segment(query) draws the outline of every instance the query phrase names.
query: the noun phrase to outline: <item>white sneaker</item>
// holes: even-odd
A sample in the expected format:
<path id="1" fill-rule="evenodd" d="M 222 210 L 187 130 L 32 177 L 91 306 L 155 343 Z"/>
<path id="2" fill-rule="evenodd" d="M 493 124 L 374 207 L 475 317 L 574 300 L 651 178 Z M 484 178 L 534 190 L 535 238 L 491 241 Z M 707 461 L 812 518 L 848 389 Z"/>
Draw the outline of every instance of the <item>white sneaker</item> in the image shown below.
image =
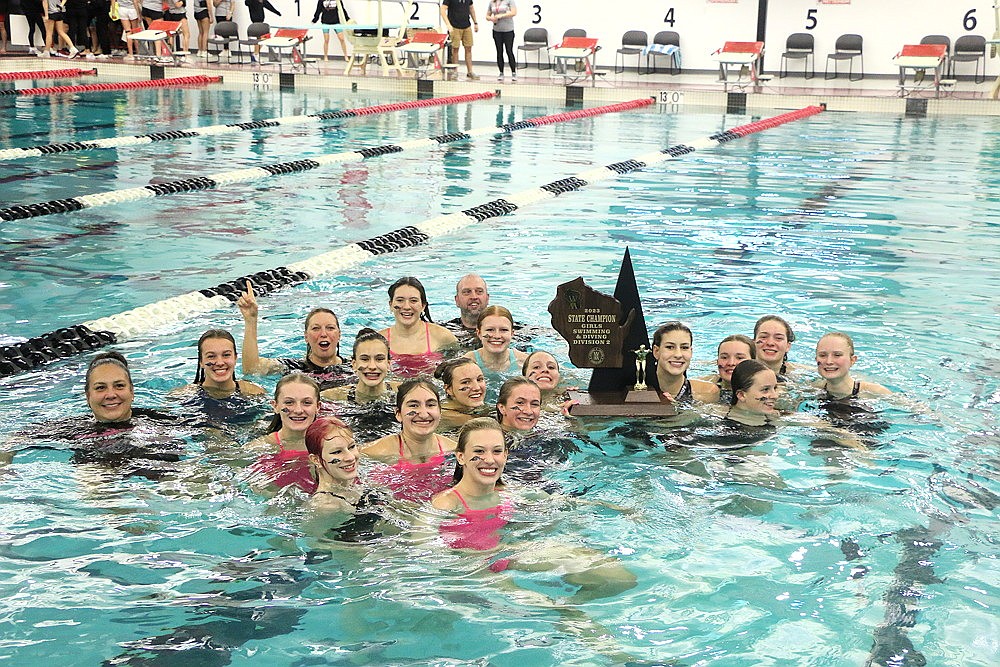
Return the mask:
<path id="1" fill-rule="evenodd" d="M 68 58 L 72 59 L 79 55 L 80 51 L 79 49 L 74 46 L 70 49 L 68 54 Z"/>
<path id="2" fill-rule="evenodd" d="M 511 79 L 516 82 L 518 79 L 516 72 L 512 73 Z"/>
<path id="3" fill-rule="evenodd" d="M 504 82 L 505 80 L 505 78 L 503 74 L 501 74 L 497 77 L 497 81 L 500 82 Z"/>
<path id="4" fill-rule="evenodd" d="M 43 50 L 37 54 L 39 58 L 47 58 L 51 57 L 51 53 L 47 50 Z"/>
<path id="5" fill-rule="evenodd" d="M 28 52 L 28 54 L 38 56 L 39 54 L 38 50 L 34 47 L 33 46 L 29 47 Z"/>

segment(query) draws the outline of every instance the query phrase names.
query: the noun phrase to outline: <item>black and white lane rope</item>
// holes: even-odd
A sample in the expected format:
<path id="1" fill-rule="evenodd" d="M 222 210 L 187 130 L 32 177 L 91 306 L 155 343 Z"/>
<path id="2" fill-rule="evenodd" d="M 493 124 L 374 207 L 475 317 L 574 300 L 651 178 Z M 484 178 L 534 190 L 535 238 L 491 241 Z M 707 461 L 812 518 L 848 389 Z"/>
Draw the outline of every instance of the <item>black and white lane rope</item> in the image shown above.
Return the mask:
<path id="1" fill-rule="evenodd" d="M 356 242 L 290 265 L 241 277 L 210 288 L 168 299 L 117 314 L 65 328 L 12 345 L 0 347 L 0 377 L 31 370 L 51 361 L 143 335 L 171 323 L 188 319 L 196 314 L 229 307 L 237 301 L 248 280 L 253 283 L 258 294 L 266 295 L 286 286 L 333 274 L 377 256 L 422 244 L 432 238 L 444 235 L 479 222 L 508 214 L 532 204 L 603 181 L 695 152 L 719 146 L 742 137 L 820 113 L 821 107 L 808 107 L 730 129 L 701 139 L 593 169 L 458 212 L 440 216 L 363 241 Z"/>

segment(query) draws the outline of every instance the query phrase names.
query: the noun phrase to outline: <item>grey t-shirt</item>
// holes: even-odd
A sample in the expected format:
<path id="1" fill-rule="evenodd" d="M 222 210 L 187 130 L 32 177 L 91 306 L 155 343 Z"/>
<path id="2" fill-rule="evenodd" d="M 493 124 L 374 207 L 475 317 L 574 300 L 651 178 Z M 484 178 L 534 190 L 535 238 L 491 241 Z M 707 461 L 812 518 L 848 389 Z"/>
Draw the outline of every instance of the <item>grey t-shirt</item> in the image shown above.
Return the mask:
<path id="1" fill-rule="evenodd" d="M 488 15 L 501 14 L 505 14 L 513 9 L 517 8 L 514 0 L 490 0 L 488 11 Z M 510 32 L 515 30 L 513 17 L 505 17 L 494 22 L 493 29 L 496 32 Z"/>

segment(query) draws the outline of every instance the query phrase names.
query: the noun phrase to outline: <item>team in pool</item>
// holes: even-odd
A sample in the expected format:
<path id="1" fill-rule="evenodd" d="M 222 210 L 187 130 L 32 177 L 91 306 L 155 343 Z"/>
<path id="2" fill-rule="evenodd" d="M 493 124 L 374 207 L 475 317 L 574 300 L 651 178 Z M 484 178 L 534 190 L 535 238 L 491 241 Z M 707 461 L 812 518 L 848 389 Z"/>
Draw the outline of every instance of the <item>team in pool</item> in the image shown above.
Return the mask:
<path id="1" fill-rule="evenodd" d="M 134 408 L 135 390 L 127 359 L 115 352 L 97 354 L 87 370 L 84 391 L 91 417 L 41 428 L 35 437 L 66 440 L 75 452 L 87 451 L 86 461 L 100 461 L 101 442 L 127 458 L 177 461 L 184 453 L 175 436 L 178 424 L 215 433 L 236 422 L 259 423 L 269 413 L 270 424 L 240 450 L 248 457 L 247 476 L 255 486 L 302 494 L 309 511 L 323 515 L 372 516 L 374 506 L 397 503 L 424 505 L 437 514 L 441 540 L 451 548 L 498 552 L 502 547 L 501 532 L 523 500 L 552 489 L 546 473 L 570 460 L 586 437 L 563 408 L 568 384 L 556 356 L 547 350 L 515 348 L 515 330 L 520 328 L 509 309 L 491 304 L 486 281 L 472 273 L 459 279 L 454 299 L 461 315 L 443 326 L 432 322 L 425 286 L 415 277 L 400 278 L 388 289 L 388 306 L 394 322 L 380 331 L 366 326 L 357 332 L 348 359 L 341 354 L 341 321 L 332 309 L 314 308 L 304 321 L 305 354 L 299 358 L 262 358 L 258 348 L 258 304 L 251 283 L 237 303 L 245 324 L 241 347 L 229 331 L 209 329 L 196 342 L 198 365 L 192 382 L 169 392 L 182 406 L 174 412 Z M 786 422 L 810 424 L 828 432 L 842 430 L 815 414 L 803 420 L 783 409 L 783 399 L 794 395 L 793 406 L 810 396 L 820 405 L 856 405 L 891 392 L 885 387 L 852 375 L 857 358 L 851 337 L 835 331 L 820 337 L 815 349 L 816 378 L 810 378 L 806 366 L 788 361 L 796 337 L 787 321 L 769 314 L 756 322 L 752 337 L 734 333 L 718 343 L 714 374 L 689 379 L 694 352 L 694 333 L 677 320 L 659 326 L 652 335 L 652 384 L 662 401 L 725 429 L 772 429 Z M 263 387 L 236 375 L 240 355 L 242 373 L 258 378 L 279 374 L 269 405 Z M 516 566 L 517 559 L 489 557 L 487 564 L 494 573 Z M 635 582 L 615 571 L 611 595 Z M 585 587 L 587 565 L 569 567 Z M 858 447 L 858 439 L 848 436 L 842 442 Z M 618 567 L 601 561 L 598 570 Z M 147 440 L 159 444 L 144 450 Z"/>

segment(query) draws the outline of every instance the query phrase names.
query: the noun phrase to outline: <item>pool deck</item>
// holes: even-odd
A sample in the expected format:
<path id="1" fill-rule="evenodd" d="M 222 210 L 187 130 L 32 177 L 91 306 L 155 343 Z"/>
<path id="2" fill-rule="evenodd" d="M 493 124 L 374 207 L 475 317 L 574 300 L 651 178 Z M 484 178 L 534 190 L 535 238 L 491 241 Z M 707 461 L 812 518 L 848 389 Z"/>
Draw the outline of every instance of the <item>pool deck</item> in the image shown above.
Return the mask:
<path id="1" fill-rule="evenodd" d="M 9 54 L 0 59 L 0 72 L 78 67 L 98 70 L 99 75 L 144 79 L 159 76 L 171 77 L 198 74 L 222 74 L 227 84 L 252 86 L 262 90 L 289 87 L 301 89 L 346 89 L 354 91 L 387 92 L 409 96 L 451 95 L 484 90 L 499 91 L 503 98 L 521 102 L 528 100 L 585 104 L 603 104 L 654 95 L 667 108 L 690 106 L 746 111 L 794 108 L 822 103 L 830 111 L 906 114 L 913 116 L 955 115 L 1000 115 L 1000 101 L 991 99 L 992 77 L 978 85 L 965 76 L 936 93 L 930 81 L 902 96 L 896 76 L 868 75 L 860 81 L 849 81 L 846 75 L 826 81 L 821 71 L 809 80 L 796 72 L 782 79 L 775 74 L 757 83 L 722 84 L 717 72 L 700 72 L 672 75 L 664 71 L 647 74 L 632 69 L 616 74 L 611 67 L 598 66 L 598 77 L 570 82 L 550 69 L 541 71 L 532 64 L 519 70 L 519 81 L 498 81 L 494 65 L 476 63 L 475 70 L 480 80 L 469 80 L 462 74 L 457 81 L 442 81 L 440 75 L 418 81 L 412 73 L 382 75 L 376 62 L 369 65 L 367 74 L 343 75 L 344 62 L 339 58 L 309 64 L 307 72 L 290 72 L 286 62 L 284 77 L 276 64 L 246 64 L 210 63 L 192 54 L 180 65 L 153 66 L 126 61 L 120 57 L 97 59 L 39 58 Z"/>

